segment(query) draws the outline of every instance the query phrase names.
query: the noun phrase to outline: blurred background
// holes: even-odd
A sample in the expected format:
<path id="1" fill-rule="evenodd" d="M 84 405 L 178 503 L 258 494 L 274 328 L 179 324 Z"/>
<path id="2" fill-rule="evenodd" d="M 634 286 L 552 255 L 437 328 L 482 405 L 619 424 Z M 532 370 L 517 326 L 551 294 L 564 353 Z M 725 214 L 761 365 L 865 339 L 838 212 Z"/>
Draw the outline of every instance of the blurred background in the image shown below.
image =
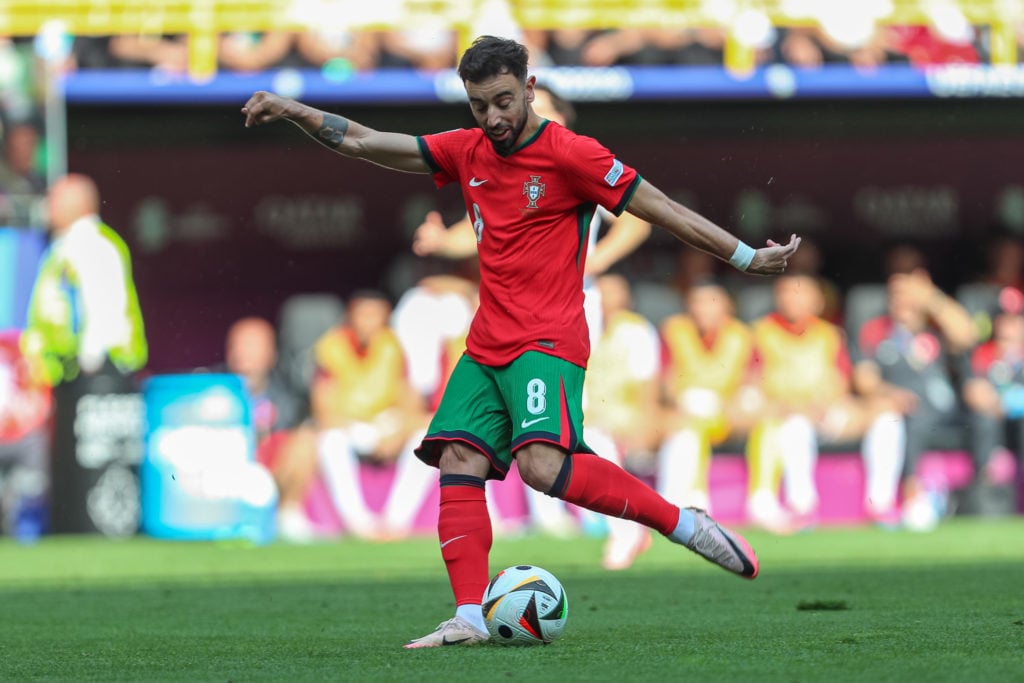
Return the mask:
<path id="1" fill-rule="evenodd" d="M 380 129 L 419 134 L 473 125 L 454 64 L 475 36 L 487 33 L 517 38 L 530 48 L 533 73 L 576 107 L 578 132 L 594 136 L 661 189 L 757 246 L 796 233 L 805 239 L 803 270 L 821 282 L 829 305 L 816 312 L 843 332 L 853 364 L 864 360 L 860 324 L 885 312 L 885 287 L 898 268 L 886 257 L 910 248 L 935 289 L 963 308 L 972 324 L 970 349 L 954 344 L 946 363 L 960 418 L 922 450 L 947 455 L 936 488 L 944 491 L 940 514 L 952 514 L 950 489 L 974 483 L 998 446 L 1010 470 L 985 481 L 1014 492 L 1016 438 L 978 447 L 967 426 L 981 404 L 964 397 L 969 378 L 987 376 L 972 353 L 991 338 L 996 316 L 1021 311 L 1002 294 L 1024 279 L 1024 66 L 1024 4 L 1018 0 L 643 0 L 391 0 L 366 4 L 347 0 L 7 1 L 0 3 L 0 328 L 18 333 L 30 327 L 30 299 L 50 238 L 47 193 L 67 172 L 89 177 L 100 191 L 99 214 L 126 245 L 149 350 L 144 365 L 118 368 L 134 389 L 79 386 L 78 393 L 139 397 L 92 413 L 107 450 L 136 434 L 138 443 L 92 461 L 73 454 L 87 430 L 79 396 L 65 422 L 57 409 L 46 417 L 48 468 L 53 476 L 37 531 L 97 531 L 89 505 L 130 506 L 138 494 L 124 478 L 103 497 L 94 491 L 111 463 L 142 479 L 142 506 L 108 529 L 112 533 L 213 531 L 210 511 L 168 521 L 168 495 L 169 469 L 156 472 L 147 489 L 145 460 L 160 450 L 159 425 L 196 426 L 157 407 L 181 394 L 202 401 L 211 386 L 238 401 L 236 411 L 198 411 L 198 426 L 240 425 L 240 441 L 211 448 L 209 432 L 190 433 L 184 451 L 237 449 L 250 462 L 264 438 L 251 388 L 219 379 L 209 386 L 167 389 L 167 377 L 240 375 L 226 363 L 229 329 L 242 318 L 259 318 L 273 325 L 278 369 L 299 407 L 289 429 L 317 424 L 308 389 L 323 370 L 311 356 L 314 342 L 346 318 L 346 305 L 369 289 L 392 306 L 429 277 L 472 271 L 472 263 L 412 253 L 413 236 L 431 210 L 451 225 L 466 212 L 457 188 L 435 191 L 430 180 L 335 158 L 287 124 L 246 131 L 239 109 L 255 89 L 272 90 Z M 775 309 L 773 285 L 703 258 L 658 230 L 609 270 L 630 287 L 633 308 L 656 328 L 685 309 L 689 287 L 698 275 L 720 279 L 739 319 L 750 325 Z M 741 466 L 732 479 L 718 466 L 710 483 L 726 519 L 745 520 L 746 475 Z M 865 522 L 856 492 L 849 508 L 817 513 L 834 522 Z M 656 477 L 656 447 L 627 461 L 643 476 Z M 274 471 L 275 494 L 249 496 L 247 515 L 282 495 L 281 472 Z M 840 486 L 863 487 L 863 475 L 834 471 Z M 998 501 L 973 507 L 1012 513 L 1014 502 Z M 860 444 L 840 438 L 836 453 L 857 455 Z M 990 417 L 1015 424 L 1017 413 L 1003 406 Z M 46 402 L 60 404 L 60 382 L 50 382 Z M 379 508 L 386 494 L 366 492 L 370 507 Z M 742 456 L 743 442 L 715 451 Z"/>

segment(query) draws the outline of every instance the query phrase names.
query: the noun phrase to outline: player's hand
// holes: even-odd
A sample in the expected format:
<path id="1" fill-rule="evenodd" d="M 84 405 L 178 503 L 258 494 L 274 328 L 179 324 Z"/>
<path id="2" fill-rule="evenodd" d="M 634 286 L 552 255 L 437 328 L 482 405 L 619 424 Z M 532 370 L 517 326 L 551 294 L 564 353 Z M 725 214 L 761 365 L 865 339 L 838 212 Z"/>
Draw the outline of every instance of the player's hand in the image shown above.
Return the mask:
<path id="1" fill-rule="evenodd" d="M 439 212 L 431 211 L 426 216 L 424 221 L 415 231 L 412 249 L 417 256 L 428 256 L 439 253 L 444 245 L 447 229 Z"/>
<path id="2" fill-rule="evenodd" d="M 246 117 L 245 126 L 249 127 L 262 125 L 286 118 L 294 101 L 266 91 L 257 91 L 249 99 L 240 111 Z"/>
<path id="3" fill-rule="evenodd" d="M 780 244 L 772 240 L 767 240 L 767 246 L 757 250 L 746 272 L 754 274 L 767 275 L 773 275 L 783 273 L 788 265 L 788 260 L 797 250 L 802 239 L 793 233 L 788 243 Z"/>

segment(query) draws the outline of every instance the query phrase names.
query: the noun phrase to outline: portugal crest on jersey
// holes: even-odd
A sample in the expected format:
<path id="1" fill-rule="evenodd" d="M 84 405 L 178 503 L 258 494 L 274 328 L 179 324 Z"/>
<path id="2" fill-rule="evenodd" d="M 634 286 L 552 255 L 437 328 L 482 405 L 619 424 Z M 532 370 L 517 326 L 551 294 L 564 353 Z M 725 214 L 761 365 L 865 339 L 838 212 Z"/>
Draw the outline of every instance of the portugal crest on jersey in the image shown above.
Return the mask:
<path id="1" fill-rule="evenodd" d="M 527 195 L 528 201 L 526 208 L 538 208 L 537 201 L 545 195 L 546 184 L 539 181 L 542 176 L 536 175 L 531 175 L 529 181 L 524 182 L 523 191 L 523 195 Z"/>

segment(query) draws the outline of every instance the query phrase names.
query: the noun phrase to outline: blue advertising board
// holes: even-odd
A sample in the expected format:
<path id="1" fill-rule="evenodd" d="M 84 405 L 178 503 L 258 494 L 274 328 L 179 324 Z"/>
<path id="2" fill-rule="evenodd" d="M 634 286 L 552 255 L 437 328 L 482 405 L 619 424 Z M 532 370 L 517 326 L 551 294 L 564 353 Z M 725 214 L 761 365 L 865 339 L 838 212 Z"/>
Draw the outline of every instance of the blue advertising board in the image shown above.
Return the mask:
<path id="1" fill-rule="evenodd" d="M 160 538 L 200 540 L 239 538 L 259 543 L 267 542 L 273 539 L 277 492 L 269 472 L 255 462 L 254 431 L 251 403 L 240 377 L 229 374 L 183 374 L 151 376 L 143 385 L 146 420 L 145 450 L 140 469 L 143 533 Z"/>
<path id="2" fill-rule="evenodd" d="M 0 330 L 9 329 L 24 329 L 28 305 L 38 266 L 41 256 L 46 247 L 46 234 L 40 231 L 9 227 L 0 227 Z"/>
<path id="3" fill-rule="evenodd" d="M 570 100 L 614 102 L 666 100 L 757 100 L 881 98 L 988 98 L 1024 97 L 1024 65 L 948 65 L 924 69 L 900 63 L 867 70 L 840 64 L 829 64 L 816 68 L 795 68 L 782 64 L 772 64 L 738 75 L 720 66 L 695 65 L 685 66 L 541 67 L 532 72 Z M 196 81 L 183 74 L 168 74 L 150 70 L 83 70 L 69 74 L 63 86 L 69 104 L 128 104 L 151 105 L 176 104 L 243 104 L 256 89 L 314 102 L 362 104 L 420 104 L 463 102 L 466 94 L 455 70 L 432 72 L 390 68 L 338 77 L 320 70 L 287 68 L 249 74 L 221 72 L 206 80 Z"/>

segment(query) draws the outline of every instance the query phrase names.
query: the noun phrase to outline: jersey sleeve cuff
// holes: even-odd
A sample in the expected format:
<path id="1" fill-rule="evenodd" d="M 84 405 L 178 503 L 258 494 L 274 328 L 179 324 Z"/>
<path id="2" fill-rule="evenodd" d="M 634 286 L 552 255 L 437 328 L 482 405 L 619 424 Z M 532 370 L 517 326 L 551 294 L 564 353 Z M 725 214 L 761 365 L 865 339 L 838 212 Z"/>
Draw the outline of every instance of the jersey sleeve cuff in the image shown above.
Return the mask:
<path id="1" fill-rule="evenodd" d="M 638 173 L 634 179 L 625 190 L 619 202 L 611 211 L 617 216 L 621 215 L 632 199 L 639 185 L 642 181 L 642 178 Z"/>
<path id="2" fill-rule="evenodd" d="M 425 163 L 426 163 L 433 173 L 437 173 L 442 170 L 433 157 L 426 141 L 421 135 L 416 138 L 420 153 Z"/>

